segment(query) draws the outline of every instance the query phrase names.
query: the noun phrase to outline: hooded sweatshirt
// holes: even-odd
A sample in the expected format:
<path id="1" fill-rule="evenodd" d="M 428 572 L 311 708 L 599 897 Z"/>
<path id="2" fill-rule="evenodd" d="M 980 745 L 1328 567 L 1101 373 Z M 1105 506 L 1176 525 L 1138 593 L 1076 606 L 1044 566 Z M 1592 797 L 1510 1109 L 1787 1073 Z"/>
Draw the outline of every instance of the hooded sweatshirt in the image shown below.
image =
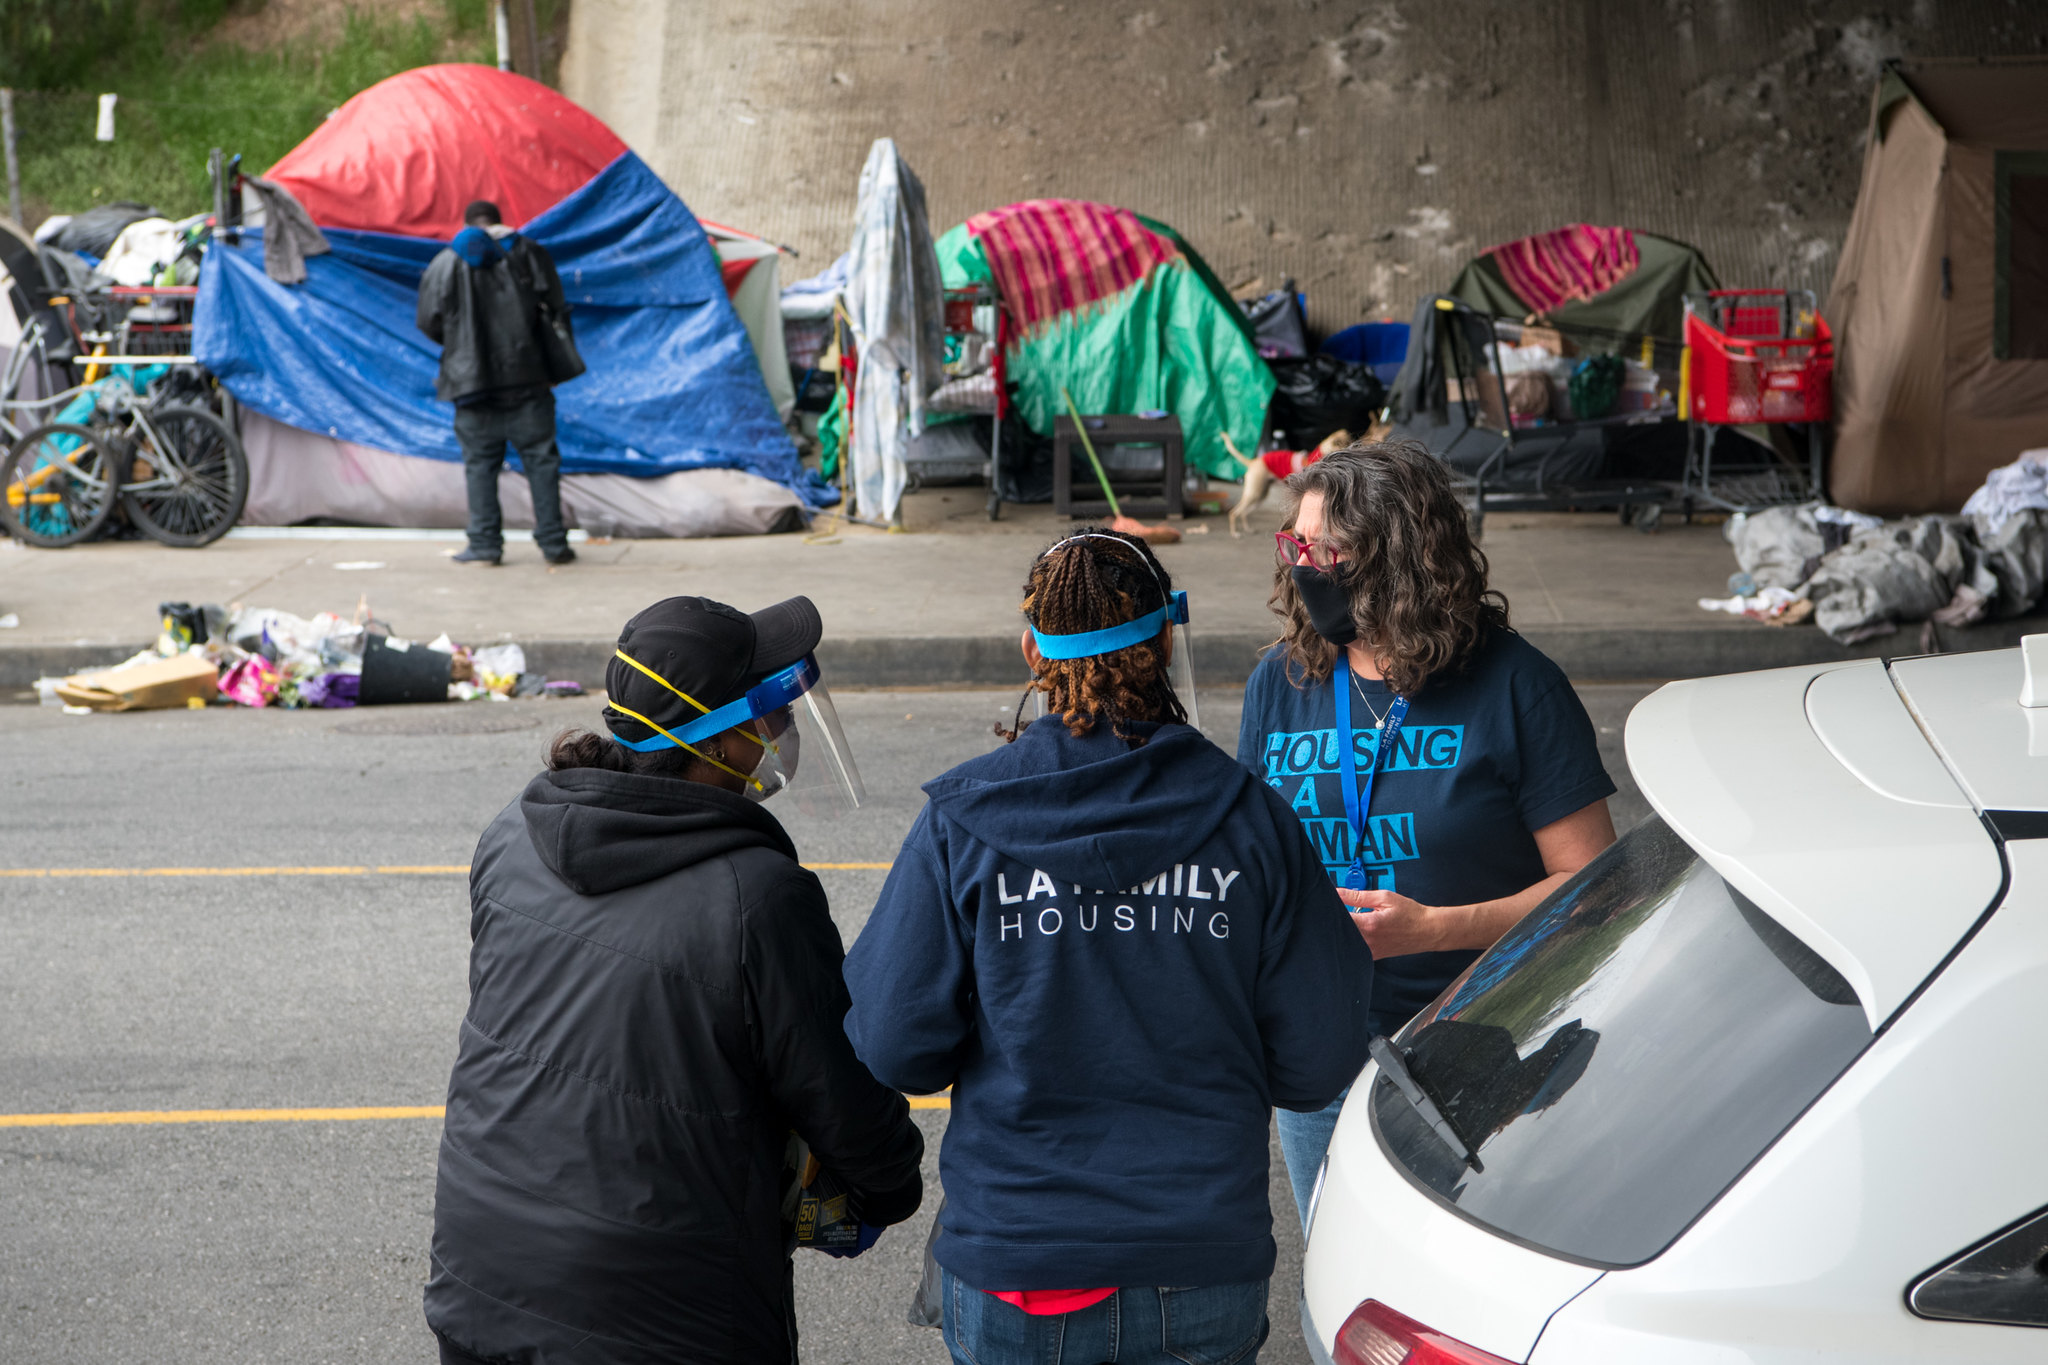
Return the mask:
<path id="1" fill-rule="evenodd" d="M 1014 743 L 938 777 L 847 963 L 853 1046 L 879 1080 L 914 1093 L 954 1087 L 940 1167 L 947 1196 L 935 1258 L 969 1285 L 995 1291 L 1239 1283 L 1269 1277 L 1276 1258 L 1268 1202 L 1268 1114 L 1273 1105 L 1309 1112 L 1329 1104 L 1365 1063 L 1372 959 L 1285 802 L 1193 729 L 1178 725 L 1136 727 L 1148 741 L 1135 749 L 1099 724 L 1080 739 L 1049 718 L 1031 725 Z"/>
<path id="2" fill-rule="evenodd" d="M 796 1352 L 780 1206 L 784 1153 L 793 1129 L 851 1190 L 858 1214 L 876 1226 L 901 1221 L 919 1207 L 922 1140 L 902 1097 L 874 1081 L 846 1042 L 841 947 L 821 888 L 768 810 L 712 786 L 675 779 L 582 769 L 540 775 L 481 837 L 472 872 L 471 1002 L 461 1030 L 439 1162 L 427 1321 L 453 1344 L 485 1359 L 522 1362 L 790 1361 Z"/>

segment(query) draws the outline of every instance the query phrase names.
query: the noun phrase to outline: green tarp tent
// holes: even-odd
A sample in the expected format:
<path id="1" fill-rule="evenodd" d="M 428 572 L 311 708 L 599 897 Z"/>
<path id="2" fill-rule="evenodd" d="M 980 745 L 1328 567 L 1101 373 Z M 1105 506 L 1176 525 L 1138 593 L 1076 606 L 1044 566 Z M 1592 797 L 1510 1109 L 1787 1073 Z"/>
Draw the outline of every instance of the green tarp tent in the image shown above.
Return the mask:
<path id="1" fill-rule="evenodd" d="M 1019 415 L 1032 430 L 1046 436 L 1063 410 L 1063 385 L 1086 414 L 1114 414 L 1164 410 L 1180 420 L 1188 466 L 1235 482 L 1244 472 L 1223 445 L 1224 431 L 1246 452 L 1255 451 L 1274 389 L 1273 373 L 1257 353 L 1244 315 L 1197 253 L 1170 227 L 1125 210 L 1077 201 L 1038 200 L 983 213 L 943 235 L 935 244 L 946 287 L 993 284 L 1012 316 L 1006 367 Z"/>

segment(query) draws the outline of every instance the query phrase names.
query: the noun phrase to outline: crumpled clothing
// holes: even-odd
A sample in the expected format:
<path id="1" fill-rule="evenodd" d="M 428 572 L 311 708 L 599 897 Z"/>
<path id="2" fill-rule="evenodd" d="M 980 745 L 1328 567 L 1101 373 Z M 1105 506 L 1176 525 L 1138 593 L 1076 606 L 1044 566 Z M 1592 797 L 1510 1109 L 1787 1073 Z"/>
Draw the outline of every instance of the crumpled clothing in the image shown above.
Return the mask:
<path id="1" fill-rule="evenodd" d="M 1806 507 L 1783 506 L 1767 508 L 1752 514 L 1734 516 L 1724 525 L 1723 536 L 1731 545 L 1740 568 L 1761 588 L 1793 589 L 1811 575 L 1828 546 Z"/>
<path id="2" fill-rule="evenodd" d="M 1773 507 L 1749 514 L 1737 514 L 1724 526 L 1724 537 L 1733 547 L 1741 569 L 1750 574 L 1757 585 L 1796 588 L 1815 572 L 1823 555 L 1847 543 L 1855 533 L 1880 527 L 1882 519 L 1819 502 L 1810 502 L 1802 505 Z"/>
<path id="3" fill-rule="evenodd" d="M 891 138 L 874 142 L 860 177 L 846 304 L 859 349 L 849 448 L 855 511 L 864 518 L 889 521 L 896 516 L 906 480 L 904 453 L 909 440 L 923 432 L 927 397 L 944 383 L 943 287 L 921 183 L 901 157 Z"/>
<path id="4" fill-rule="evenodd" d="M 183 249 L 184 237 L 181 227 L 162 217 L 138 219 L 123 229 L 100 264 L 100 272 L 115 284 L 123 286 L 144 286 L 157 283 L 158 273 L 165 267 L 174 264 Z"/>
<path id="5" fill-rule="evenodd" d="M 1725 533 L 1743 570 L 1762 593 L 1781 592 L 1813 602 L 1813 619 L 1835 641 L 1853 643 L 1891 633 L 1902 622 L 1932 620 L 1950 627 L 2025 614 L 2048 587 L 2048 507 L 2013 509 L 1995 523 L 1988 514 L 1957 517 L 1929 515 L 1890 522 L 1819 504 L 1777 508 L 1731 519 Z M 1720 605 L 1713 608 L 1751 615 L 1745 608 Z"/>
<path id="6" fill-rule="evenodd" d="M 1830 637 L 1847 644 L 1893 632 L 1898 621 L 1923 621 L 1950 602 L 1957 582 L 1969 576 L 1976 558 L 1974 545 L 1966 546 L 1954 527 L 1939 516 L 1923 516 L 1860 533 L 1845 546 L 1828 554 L 1804 587 L 1815 604 L 1815 620 Z"/>
<path id="7" fill-rule="evenodd" d="M 785 287 L 781 293 L 781 308 L 784 321 L 830 319 L 834 306 L 846 291 L 851 281 L 853 253 L 845 252 L 821 273 Z"/>
<path id="8" fill-rule="evenodd" d="M 263 212 L 264 268 L 268 278 L 283 284 L 299 284 L 307 278 L 305 258 L 331 252 L 331 244 L 293 194 L 282 185 L 259 177 L 246 176 L 242 182 L 257 193 Z"/>
<path id="9" fill-rule="evenodd" d="M 1994 534 L 1981 519 L 1930 515 L 1894 522 L 1857 534 L 1846 546 L 1827 555 L 1803 589 L 1815 603 L 1815 620 L 1832 638 L 1848 644 L 1892 632 L 1897 623 L 1933 619 L 1948 625 L 1969 625 L 1988 616 L 2002 618 L 2024 614 L 2036 604 L 2048 579 L 2048 511 L 2029 510 L 2012 517 Z"/>
<path id="10" fill-rule="evenodd" d="M 2012 517 L 2024 511 L 2048 511 L 2048 448 L 2024 451 L 2014 463 L 1992 470 L 1983 485 L 1969 496 L 1962 508 L 1963 514 L 1981 520 L 1992 533 L 1998 533 Z"/>

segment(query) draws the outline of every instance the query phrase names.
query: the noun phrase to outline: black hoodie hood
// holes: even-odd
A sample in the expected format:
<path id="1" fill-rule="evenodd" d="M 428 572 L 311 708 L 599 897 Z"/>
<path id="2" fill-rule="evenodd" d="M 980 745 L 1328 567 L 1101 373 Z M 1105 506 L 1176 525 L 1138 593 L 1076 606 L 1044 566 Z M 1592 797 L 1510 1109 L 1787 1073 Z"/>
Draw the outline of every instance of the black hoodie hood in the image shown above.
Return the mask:
<path id="1" fill-rule="evenodd" d="M 1230 814 L 1251 774 L 1197 731 L 1181 724 L 1126 727 L 1148 741 L 1136 749 L 1113 735 L 1105 722 L 1098 724 L 1078 739 L 1055 717 L 1045 717 L 1030 725 L 1013 744 L 962 765 L 923 787 L 934 808 L 999 853 L 1078 885 L 1107 889 L 1131 886 L 1162 871 L 1204 844 Z"/>
<path id="2" fill-rule="evenodd" d="M 580 895 L 600 895 L 654 880 L 693 865 L 746 848 L 769 847 L 796 861 L 796 849 L 777 820 L 759 805 L 719 788 L 682 779 L 583 768 L 541 773 L 529 785 L 518 802 L 534 847 L 546 867 Z"/>

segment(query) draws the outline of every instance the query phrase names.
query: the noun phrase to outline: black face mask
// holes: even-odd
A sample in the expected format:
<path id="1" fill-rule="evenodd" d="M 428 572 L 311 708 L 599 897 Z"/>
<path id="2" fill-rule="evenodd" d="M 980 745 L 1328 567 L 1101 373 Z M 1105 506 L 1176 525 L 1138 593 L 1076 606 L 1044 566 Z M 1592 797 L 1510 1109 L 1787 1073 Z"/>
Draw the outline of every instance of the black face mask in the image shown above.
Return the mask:
<path id="1" fill-rule="evenodd" d="M 1324 572 L 1304 563 L 1291 568 L 1291 577 L 1314 629 L 1329 642 L 1342 647 L 1356 640 L 1357 631 L 1351 610 L 1350 595 L 1336 572 Z"/>

